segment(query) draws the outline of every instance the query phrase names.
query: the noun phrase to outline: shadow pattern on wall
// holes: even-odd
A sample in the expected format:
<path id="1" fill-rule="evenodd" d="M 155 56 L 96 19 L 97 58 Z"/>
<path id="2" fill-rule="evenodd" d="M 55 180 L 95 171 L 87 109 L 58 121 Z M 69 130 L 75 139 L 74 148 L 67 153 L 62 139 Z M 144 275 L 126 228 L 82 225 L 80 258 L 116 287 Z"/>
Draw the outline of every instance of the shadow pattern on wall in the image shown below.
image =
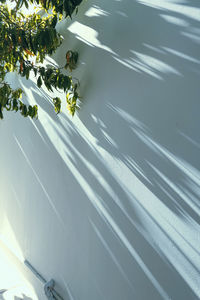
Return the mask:
<path id="1" fill-rule="evenodd" d="M 0 161 L 4 171 L 8 163 L 11 167 L 7 171 L 8 183 L 3 179 L 0 188 L 7 197 L 6 212 L 26 257 L 45 276 L 56 280 L 60 292 L 68 299 L 120 299 L 199 299 L 200 275 L 199 231 L 200 215 L 200 170 L 199 71 L 199 32 L 200 8 L 197 1 L 173 1 L 161 0 L 113 1 L 90 1 L 81 7 L 76 20 L 70 25 L 66 20 L 57 26 L 66 40 L 53 57 L 58 64 L 63 65 L 64 54 L 70 47 L 80 50 L 80 64 L 74 75 L 80 79 L 83 98 L 82 108 L 74 120 L 67 116 L 65 111 L 60 115 L 54 115 L 48 93 L 37 88 L 36 84 L 21 80 L 22 85 L 30 101 L 36 101 L 40 107 L 39 121 L 29 121 L 10 117 L 1 125 L 4 144 Z"/>

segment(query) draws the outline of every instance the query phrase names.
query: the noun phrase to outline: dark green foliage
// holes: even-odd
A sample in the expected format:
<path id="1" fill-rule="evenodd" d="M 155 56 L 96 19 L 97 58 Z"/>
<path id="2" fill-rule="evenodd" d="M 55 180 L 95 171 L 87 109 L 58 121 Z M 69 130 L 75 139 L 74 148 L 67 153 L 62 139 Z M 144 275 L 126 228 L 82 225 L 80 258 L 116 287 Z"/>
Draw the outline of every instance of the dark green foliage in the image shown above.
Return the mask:
<path id="1" fill-rule="evenodd" d="M 18 9 L 22 7 L 24 4 L 27 9 L 29 7 L 29 3 L 35 3 L 46 10 L 52 9 L 54 14 L 58 14 L 63 15 L 66 17 L 70 16 L 69 17 L 71 18 L 74 11 L 77 12 L 78 7 L 81 3 L 84 0 L 34 0 L 17 0 L 16 3 L 16 9 Z M 5 4 L 5 0 L 1 0 L 0 2 Z"/>
<path id="2" fill-rule="evenodd" d="M 21 100 L 19 100 L 22 96 L 22 91 L 20 88 L 15 90 L 12 90 L 9 84 L 5 83 L 2 83 L 0 89 L 0 119 L 3 119 L 3 110 L 5 109 L 8 111 L 13 111 L 17 112 L 19 110 L 22 116 L 26 117 L 28 116 L 32 118 L 37 118 L 38 114 L 38 109 L 36 105 L 32 106 L 28 105 L 30 106 L 25 105 Z"/>
<path id="3" fill-rule="evenodd" d="M 70 0 L 56 0 L 37 0 L 36 2 L 46 9 L 52 8 L 52 13 L 47 15 L 46 17 L 42 17 L 36 13 L 26 16 L 18 10 L 24 4 L 28 7 L 30 3 L 26 0 L 17 0 L 15 8 L 11 10 L 5 4 L 1 4 L 0 9 L 0 98 L 0 118 L 3 119 L 3 110 L 19 112 L 25 117 L 37 118 L 37 106 L 28 106 L 23 103 L 21 99 L 22 89 L 13 90 L 5 80 L 7 73 L 16 72 L 28 80 L 31 73 L 35 75 L 39 89 L 44 85 L 51 93 L 54 89 L 60 89 L 67 93 L 66 95 L 72 95 L 74 99 L 71 104 L 74 109 L 70 108 L 70 103 L 67 96 L 67 106 L 70 112 L 73 116 L 77 107 L 75 99 L 78 100 L 77 85 L 72 82 L 72 77 L 62 74 L 61 69 L 64 68 L 46 67 L 37 64 L 42 63 L 47 55 L 51 55 L 62 43 L 62 38 L 55 28 L 58 20 L 57 13 L 64 14 L 69 17 L 82 1 Z M 66 55 L 66 63 L 65 68 L 71 71 L 76 67 L 79 53 L 69 50 Z M 61 108 L 61 100 L 57 97 L 53 97 L 52 101 L 54 105 L 56 113 L 59 113 Z M 33 4 L 33 0 L 29 1 Z"/>

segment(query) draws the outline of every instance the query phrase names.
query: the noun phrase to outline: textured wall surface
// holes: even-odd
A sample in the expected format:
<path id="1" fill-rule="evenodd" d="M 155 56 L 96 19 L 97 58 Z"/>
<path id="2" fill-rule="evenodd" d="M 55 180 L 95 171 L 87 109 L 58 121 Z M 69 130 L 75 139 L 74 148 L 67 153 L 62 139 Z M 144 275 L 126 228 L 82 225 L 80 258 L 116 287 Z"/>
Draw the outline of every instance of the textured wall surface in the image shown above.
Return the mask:
<path id="1" fill-rule="evenodd" d="M 71 21 L 64 21 L 57 26 L 65 40 L 52 59 L 61 66 L 65 64 L 65 53 L 69 48 L 79 51 L 79 65 L 73 76 L 79 79 L 82 99 L 81 109 L 73 119 L 67 114 L 63 98 L 63 112 L 59 115 L 55 115 L 46 90 L 38 89 L 34 79 L 27 81 L 21 78 L 11 77 L 13 84 L 22 86 L 29 102 L 39 104 L 39 121 L 26 120 L 14 113 L 8 113 L 0 124 L 0 232 L 3 239 L 18 248 L 19 255 L 30 262 L 46 279 L 54 278 L 59 292 L 68 300 L 152 300 L 163 299 L 184 300 L 199 299 L 200 289 L 200 115 L 200 5 L 198 0 L 100 0 L 88 0 L 80 7 L 78 15 Z M 37 292 L 40 282 L 34 281 L 33 286 Z M 38 292 L 39 299 L 46 299 Z"/>

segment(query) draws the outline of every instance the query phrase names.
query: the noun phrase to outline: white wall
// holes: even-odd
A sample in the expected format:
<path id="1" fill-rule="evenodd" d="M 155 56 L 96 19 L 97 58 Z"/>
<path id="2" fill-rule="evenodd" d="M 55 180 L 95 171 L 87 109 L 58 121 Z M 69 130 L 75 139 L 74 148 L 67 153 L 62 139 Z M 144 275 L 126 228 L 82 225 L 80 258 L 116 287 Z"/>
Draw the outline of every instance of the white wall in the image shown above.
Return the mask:
<path id="1" fill-rule="evenodd" d="M 88 0 L 81 6 L 78 15 L 71 21 L 65 21 L 57 27 L 66 40 L 53 57 L 61 66 L 65 63 L 65 54 L 68 49 L 78 50 L 80 56 L 79 65 L 74 74 L 81 82 L 82 106 L 76 117 L 70 118 L 64 107 L 61 115 L 55 116 L 46 91 L 38 89 L 34 82 L 18 79 L 32 104 L 35 100 L 40 106 L 38 121 L 23 119 L 15 113 L 8 113 L 0 126 L 1 145 L 0 150 L 0 221 L 2 237 L 9 239 L 11 231 L 23 255 L 47 279 L 54 278 L 59 292 L 67 299 L 82 300 L 140 300 L 172 299 L 180 300 L 199 299 L 200 291 L 200 238 L 199 234 L 200 214 L 200 114 L 200 49 L 200 6 L 198 0 L 139 0 L 135 1 L 125 0 Z M 39 283 L 33 282 L 36 291 Z M 40 294 L 38 299 L 45 299 Z M 13 82 L 18 85 L 16 77 Z"/>

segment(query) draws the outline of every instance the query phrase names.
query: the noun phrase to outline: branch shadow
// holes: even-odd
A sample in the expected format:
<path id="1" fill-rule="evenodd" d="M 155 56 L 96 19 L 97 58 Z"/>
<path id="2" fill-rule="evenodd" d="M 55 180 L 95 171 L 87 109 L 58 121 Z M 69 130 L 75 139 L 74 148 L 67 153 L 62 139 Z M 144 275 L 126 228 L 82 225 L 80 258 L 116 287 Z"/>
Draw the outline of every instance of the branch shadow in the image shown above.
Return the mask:
<path id="1" fill-rule="evenodd" d="M 199 10 L 197 1 L 146 1 L 124 1 L 89 1 L 81 7 L 77 19 L 68 25 L 68 21 L 61 22 L 59 29 L 66 40 L 52 58 L 60 65 L 64 64 L 64 53 L 70 48 L 80 49 L 80 64 L 74 74 L 82 82 L 85 89 L 82 109 L 72 121 L 65 111 L 58 116 L 54 114 L 46 92 L 40 90 L 33 84 L 23 81 L 23 86 L 30 91 L 29 97 L 41 106 L 40 120 L 26 124 L 16 117 L 19 127 L 9 130 L 13 148 L 19 161 L 14 163 L 18 170 L 23 164 L 23 173 L 20 178 L 29 188 L 31 183 L 31 193 L 27 190 L 23 193 L 16 181 L 17 173 L 8 173 L 18 199 L 29 198 L 25 211 L 27 215 L 22 218 L 29 228 L 32 238 L 26 237 L 28 245 L 22 247 L 34 264 L 40 265 L 45 276 L 55 277 L 57 282 L 61 281 L 60 292 L 76 299 L 184 299 L 197 299 L 199 295 L 199 235 L 200 213 L 199 194 L 200 190 L 199 131 L 199 67 L 200 61 L 198 35 Z M 10 218 L 17 232 L 17 218 L 13 221 L 10 207 Z M 37 225 L 34 219 L 37 214 Z"/>

